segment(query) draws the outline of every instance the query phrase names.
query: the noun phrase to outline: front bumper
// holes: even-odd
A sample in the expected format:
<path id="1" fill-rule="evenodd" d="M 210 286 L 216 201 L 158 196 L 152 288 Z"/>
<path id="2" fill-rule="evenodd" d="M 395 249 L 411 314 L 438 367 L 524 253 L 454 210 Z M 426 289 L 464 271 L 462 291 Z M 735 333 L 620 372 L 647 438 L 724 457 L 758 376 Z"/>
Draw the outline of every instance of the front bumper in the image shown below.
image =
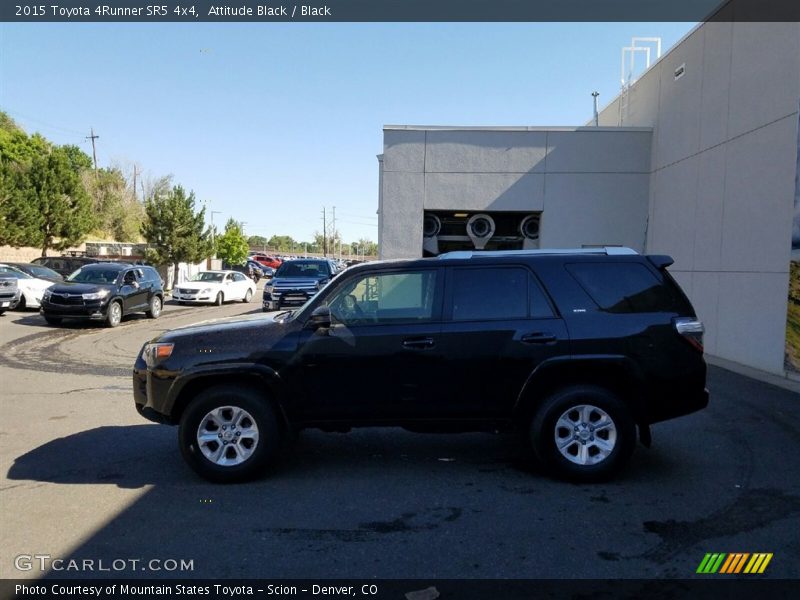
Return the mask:
<path id="1" fill-rule="evenodd" d="M 310 291 L 308 290 L 296 290 L 288 289 L 273 290 L 272 292 L 264 291 L 263 296 L 262 303 L 264 310 L 276 310 L 283 306 L 301 306 L 316 295 L 317 290 Z"/>
<path id="2" fill-rule="evenodd" d="M 104 320 L 106 317 L 106 313 L 108 305 L 107 301 L 103 300 L 84 301 L 80 304 L 71 304 L 69 305 L 53 303 L 43 299 L 40 304 L 40 313 L 45 316 L 61 318 L 68 318 L 92 320 Z"/>
<path id="3" fill-rule="evenodd" d="M 172 297 L 175 301 L 198 304 L 207 303 L 212 303 L 216 301 L 216 294 L 212 294 L 208 293 L 204 294 L 182 294 L 173 291 Z"/>
<path id="4" fill-rule="evenodd" d="M 135 407 L 138 413 L 143 417 L 153 422 L 163 424 L 168 424 L 172 425 L 177 424 L 168 416 L 167 411 L 161 412 L 153 401 L 154 398 L 166 398 L 172 380 L 160 380 L 151 382 L 150 385 L 157 387 L 157 393 L 154 393 L 152 389 L 149 392 L 148 383 L 148 369 L 140 353 L 134 366 L 132 376 L 132 384 Z"/>

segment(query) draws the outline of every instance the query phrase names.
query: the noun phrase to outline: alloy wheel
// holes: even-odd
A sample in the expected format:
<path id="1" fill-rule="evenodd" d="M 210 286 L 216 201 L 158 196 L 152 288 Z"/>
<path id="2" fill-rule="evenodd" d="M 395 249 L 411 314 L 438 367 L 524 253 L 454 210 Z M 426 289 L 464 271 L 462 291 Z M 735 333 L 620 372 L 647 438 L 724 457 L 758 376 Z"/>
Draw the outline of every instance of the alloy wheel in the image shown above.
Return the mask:
<path id="1" fill-rule="evenodd" d="M 228 467 L 239 465 L 249 459 L 257 448 L 259 441 L 259 431 L 254 418 L 248 411 L 236 406 L 221 406 L 207 413 L 201 420 L 197 430 L 196 436 L 198 447 L 206 459 L 219 466 Z"/>
<path id="2" fill-rule="evenodd" d="M 571 407 L 562 414 L 555 423 L 554 432 L 555 444 L 562 456 L 571 462 L 578 465 L 595 465 L 605 460 L 614 450 L 617 440 L 617 426 L 607 412 L 593 405 L 584 404 Z"/>

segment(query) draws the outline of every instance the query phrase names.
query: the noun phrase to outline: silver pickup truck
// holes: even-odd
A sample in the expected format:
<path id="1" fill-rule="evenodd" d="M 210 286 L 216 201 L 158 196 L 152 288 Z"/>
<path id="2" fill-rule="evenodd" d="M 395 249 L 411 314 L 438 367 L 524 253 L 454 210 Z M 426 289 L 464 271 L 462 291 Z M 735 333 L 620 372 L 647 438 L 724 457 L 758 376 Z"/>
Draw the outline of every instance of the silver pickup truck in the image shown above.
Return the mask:
<path id="1" fill-rule="evenodd" d="M 0 277 L 0 314 L 3 314 L 7 310 L 11 310 L 17 306 L 20 298 L 20 292 L 18 288 L 17 279 L 9 277 Z"/>

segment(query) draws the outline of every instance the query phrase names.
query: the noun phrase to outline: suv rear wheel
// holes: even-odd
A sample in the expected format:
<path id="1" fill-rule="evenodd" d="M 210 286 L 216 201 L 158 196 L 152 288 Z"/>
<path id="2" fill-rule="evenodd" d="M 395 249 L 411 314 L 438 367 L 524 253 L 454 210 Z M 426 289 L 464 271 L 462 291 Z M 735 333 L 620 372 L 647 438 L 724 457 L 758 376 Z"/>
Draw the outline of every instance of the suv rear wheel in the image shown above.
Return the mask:
<path id="1" fill-rule="evenodd" d="M 594 482 L 608 479 L 622 468 L 634 450 L 636 439 L 635 424 L 626 405 L 615 394 L 601 387 L 583 385 L 566 388 L 558 391 L 546 399 L 533 418 L 530 429 L 530 438 L 536 458 L 556 476 L 578 482 Z"/>
<path id="2" fill-rule="evenodd" d="M 233 385 L 224 385 L 205 390 L 192 400 L 182 416 L 179 431 L 179 444 L 183 457 L 193 470 L 208 480 L 225 483 L 244 481 L 259 475 L 268 463 L 275 458 L 280 446 L 280 432 L 274 412 L 266 399 L 251 389 Z"/>

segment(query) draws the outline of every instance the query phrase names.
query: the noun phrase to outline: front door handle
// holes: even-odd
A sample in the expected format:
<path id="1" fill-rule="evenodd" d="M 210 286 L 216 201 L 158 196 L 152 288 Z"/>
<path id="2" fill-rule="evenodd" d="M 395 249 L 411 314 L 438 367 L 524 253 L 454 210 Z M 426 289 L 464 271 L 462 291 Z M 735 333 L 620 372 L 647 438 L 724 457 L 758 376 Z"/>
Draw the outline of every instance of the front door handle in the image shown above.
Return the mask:
<path id="1" fill-rule="evenodd" d="M 529 334 L 523 335 L 520 339 L 522 343 L 529 344 L 543 344 L 548 343 L 555 342 L 557 338 L 553 333 L 549 332 L 535 332 Z"/>
<path id="2" fill-rule="evenodd" d="M 403 339 L 402 346 L 408 349 L 422 350 L 434 347 L 435 343 L 432 338 L 413 338 L 404 340 Z"/>

